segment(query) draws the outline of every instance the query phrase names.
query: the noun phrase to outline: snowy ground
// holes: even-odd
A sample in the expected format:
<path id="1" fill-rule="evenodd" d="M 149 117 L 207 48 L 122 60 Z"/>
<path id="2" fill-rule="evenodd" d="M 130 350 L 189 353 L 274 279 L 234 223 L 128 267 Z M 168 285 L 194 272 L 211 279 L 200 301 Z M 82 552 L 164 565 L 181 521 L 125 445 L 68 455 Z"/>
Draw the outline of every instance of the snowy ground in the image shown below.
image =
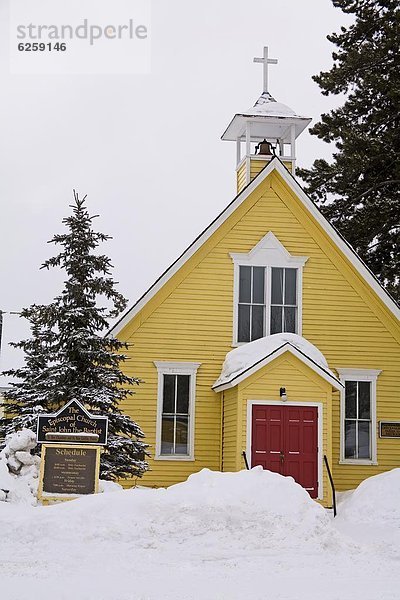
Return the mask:
<path id="1" fill-rule="evenodd" d="M 335 520 L 308 497 L 307 493 L 290 479 L 258 469 L 234 474 L 213 473 L 205 470 L 189 478 L 187 482 L 162 491 L 141 489 L 103 494 L 49 507 L 33 507 L 0 503 L 0 598 L 10 600 L 166 600 L 248 600 L 398 600 L 400 596 L 400 486 L 400 469 L 371 479 L 340 504 L 341 515 Z"/>

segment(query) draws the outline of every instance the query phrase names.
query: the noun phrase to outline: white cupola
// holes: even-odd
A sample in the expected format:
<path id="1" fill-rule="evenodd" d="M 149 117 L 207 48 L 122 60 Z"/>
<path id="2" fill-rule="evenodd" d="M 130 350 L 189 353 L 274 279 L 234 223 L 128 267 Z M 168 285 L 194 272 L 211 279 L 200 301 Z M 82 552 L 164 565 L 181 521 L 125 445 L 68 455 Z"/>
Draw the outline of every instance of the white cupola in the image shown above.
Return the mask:
<path id="1" fill-rule="evenodd" d="M 301 116 L 285 104 L 276 101 L 268 91 L 268 68 L 270 64 L 277 64 L 277 59 L 269 59 L 268 54 L 268 47 L 264 47 L 264 53 L 262 58 L 254 58 L 254 62 L 263 63 L 263 92 L 254 105 L 246 111 L 235 114 L 233 118 L 222 136 L 221 140 L 236 141 L 237 149 L 237 183 L 238 193 L 249 183 L 274 156 L 278 156 L 292 174 L 294 174 L 296 157 L 295 146 L 296 139 L 311 122 L 311 118 Z M 245 147 L 245 152 L 243 156 L 243 143 Z"/>

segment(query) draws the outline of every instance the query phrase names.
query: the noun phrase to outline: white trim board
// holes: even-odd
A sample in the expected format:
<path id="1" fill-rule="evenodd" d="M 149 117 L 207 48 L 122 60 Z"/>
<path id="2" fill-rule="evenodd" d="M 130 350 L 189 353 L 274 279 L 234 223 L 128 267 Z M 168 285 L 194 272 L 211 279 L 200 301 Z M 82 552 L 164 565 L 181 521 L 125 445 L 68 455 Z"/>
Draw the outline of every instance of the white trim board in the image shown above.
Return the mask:
<path id="1" fill-rule="evenodd" d="M 251 451 L 252 429 L 252 409 L 253 405 L 271 405 L 290 406 L 313 407 L 317 407 L 318 411 L 318 483 L 318 493 L 317 500 L 323 500 L 323 447 L 323 404 L 316 402 L 297 402 L 264 400 L 254 400 L 248 399 L 247 404 L 246 442 L 246 453 L 251 469 Z"/>
<path id="2" fill-rule="evenodd" d="M 157 413 L 156 424 L 156 450 L 154 460 L 169 461 L 195 461 L 194 453 L 195 433 L 195 406 L 196 384 L 196 373 L 202 363 L 161 361 L 154 361 L 154 365 L 156 366 L 158 373 Z M 161 434 L 162 420 L 163 398 L 163 378 L 164 374 L 183 375 L 190 375 L 189 408 L 188 455 L 180 454 L 165 455 L 161 454 Z"/>
<path id="3" fill-rule="evenodd" d="M 396 318 L 400 319 L 400 309 L 380 284 L 373 274 L 351 247 L 332 225 L 328 222 L 316 206 L 304 191 L 296 180 L 281 162 L 278 157 L 274 157 L 259 173 L 194 241 L 180 256 L 156 281 L 120 319 L 109 331 L 107 335 L 117 335 L 129 321 L 135 317 L 146 304 L 164 285 L 195 253 L 211 236 L 233 213 L 271 172 L 277 171 L 286 183 L 292 190 L 316 220 L 324 229 L 332 240 L 348 259 L 363 278 L 370 286 Z"/>
<path id="4" fill-rule="evenodd" d="M 378 435 L 377 418 L 377 379 L 381 371 L 376 369 L 346 368 L 337 368 L 340 378 L 343 383 L 343 388 L 340 394 L 340 453 L 339 464 L 356 465 L 378 465 L 377 454 L 377 439 Z M 354 459 L 345 457 L 345 381 L 367 381 L 371 383 L 371 404 L 370 408 L 371 416 L 371 459 Z"/>
<path id="5" fill-rule="evenodd" d="M 236 373 L 226 382 L 218 384 L 215 382 L 212 387 L 213 391 L 220 392 L 233 387 L 234 387 L 263 367 L 271 362 L 283 354 L 288 351 L 300 360 L 336 389 L 340 391 L 344 388 L 344 384 L 340 381 L 332 374 L 319 365 L 289 342 L 285 342 L 284 344 L 262 359 L 238 373 Z"/>

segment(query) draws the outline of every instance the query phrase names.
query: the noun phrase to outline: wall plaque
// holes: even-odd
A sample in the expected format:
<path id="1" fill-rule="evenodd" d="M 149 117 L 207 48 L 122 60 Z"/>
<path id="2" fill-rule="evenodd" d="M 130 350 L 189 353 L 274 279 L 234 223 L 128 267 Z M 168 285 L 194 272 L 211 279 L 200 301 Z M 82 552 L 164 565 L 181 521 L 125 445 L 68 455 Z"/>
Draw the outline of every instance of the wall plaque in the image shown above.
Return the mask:
<path id="1" fill-rule="evenodd" d="M 379 432 L 380 438 L 400 438 L 400 421 L 380 421 L 379 426 Z"/>
<path id="2" fill-rule="evenodd" d="M 108 418 L 104 416 L 93 415 L 86 410 L 78 401 L 72 400 L 54 414 L 43 414 L 38 416 L 37 431 L 37 439 L 38 443 L 84 443 L 100 445 L 104 445 L 107 443 L 108 423 Z"/>
<path id="3" fill-rule="evenodd" d="M 43 445 L 39 486 L 39 499 L 56 499 L 60 495 L 73 497 L 79 495 L 97 493 L 98 489 L 100 458 L 100 447 L 83 445 Z"/>

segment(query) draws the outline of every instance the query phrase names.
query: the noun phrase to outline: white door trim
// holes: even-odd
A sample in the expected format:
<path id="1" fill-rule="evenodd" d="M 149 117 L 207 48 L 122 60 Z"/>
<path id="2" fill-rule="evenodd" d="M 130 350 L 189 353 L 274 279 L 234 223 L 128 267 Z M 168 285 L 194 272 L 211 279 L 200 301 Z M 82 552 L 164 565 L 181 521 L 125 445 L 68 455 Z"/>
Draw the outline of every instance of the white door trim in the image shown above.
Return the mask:
<path id="1" fill-rule="evenodd" d="M 255 405 L 272 405 L 289 406 L 316 407 L 318 410 L 318 456 L 317 460 L 318 474 L 318 494 L 317 499 L 322 501 L 324 492 L 323 489 L 323 403 L 313 402 L 297 402 L 265 400 L 253 400 L 249 399 L 247 402 L 247 420 L 246 443 L 246 452 L 250 468 L 252 467 L 251 462 L 251 451 L 252 429 L 252 407 Z"/>

